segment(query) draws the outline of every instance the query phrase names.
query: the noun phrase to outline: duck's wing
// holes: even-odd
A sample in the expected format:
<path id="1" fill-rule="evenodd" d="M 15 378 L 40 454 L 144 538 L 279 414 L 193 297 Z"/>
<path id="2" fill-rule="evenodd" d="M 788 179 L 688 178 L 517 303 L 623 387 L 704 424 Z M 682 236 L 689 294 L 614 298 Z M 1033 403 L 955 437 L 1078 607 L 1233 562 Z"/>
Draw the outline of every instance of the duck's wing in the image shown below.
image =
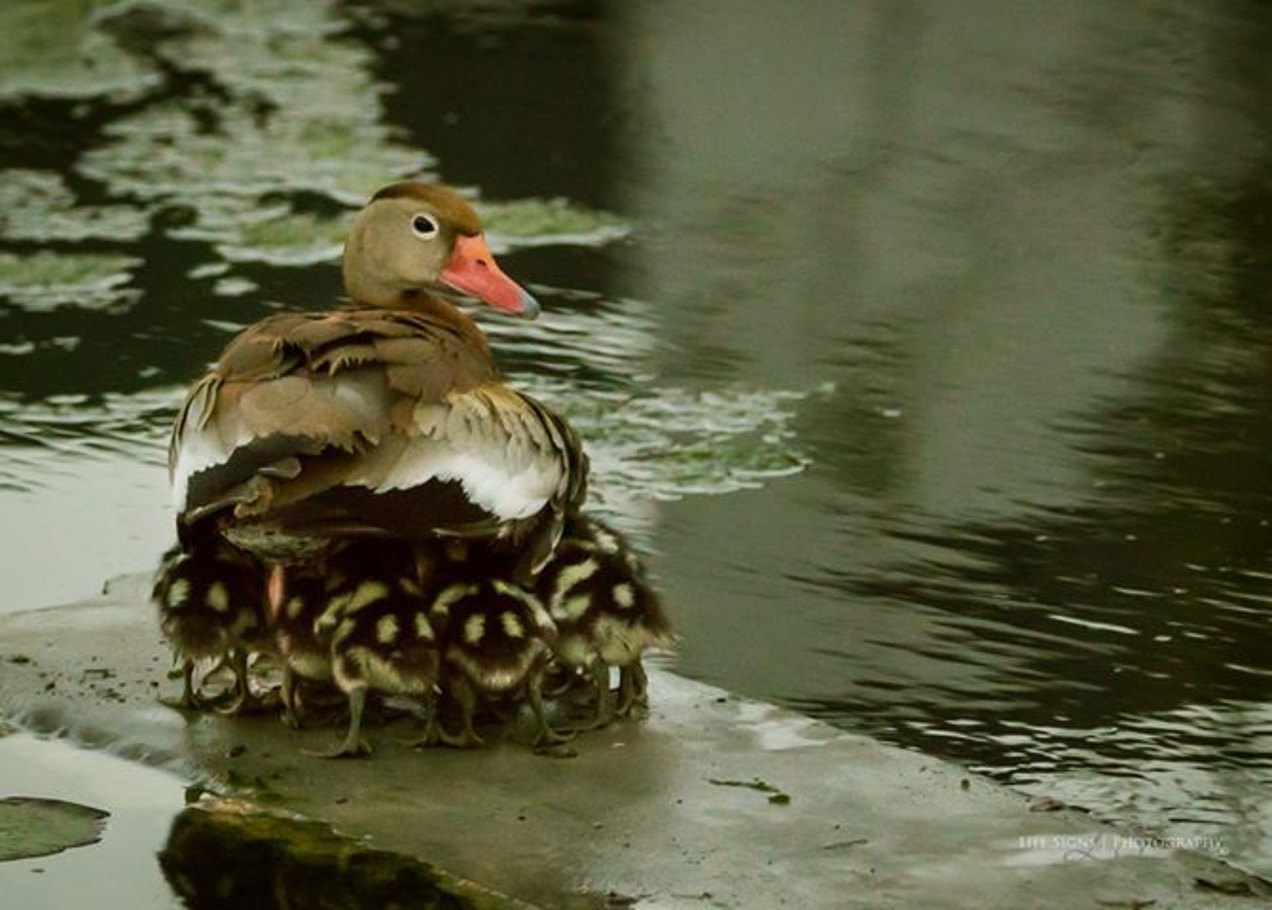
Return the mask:
<path id="1" fill-rule="evenodd" d="M 562 516 L 583 501 L 588 464 L 575 433 L 558 414 L 501 382 L 487 350 L 470 335 L 416 313 L 341 311 L 328 314 L 287 314 L 259 322 L 232 341 L 212 370 L 190 390 L 175 424 L 169 450 L 169 468 L 177 509 L 188 523 L 218 514 L 225 521 L 265 521 L 285 531 L 314 535 L 369 534 L 416 537 L 452 534 L 489 536 L 524 535 L 547 519 L 547 554 L 559 536 Z"/>

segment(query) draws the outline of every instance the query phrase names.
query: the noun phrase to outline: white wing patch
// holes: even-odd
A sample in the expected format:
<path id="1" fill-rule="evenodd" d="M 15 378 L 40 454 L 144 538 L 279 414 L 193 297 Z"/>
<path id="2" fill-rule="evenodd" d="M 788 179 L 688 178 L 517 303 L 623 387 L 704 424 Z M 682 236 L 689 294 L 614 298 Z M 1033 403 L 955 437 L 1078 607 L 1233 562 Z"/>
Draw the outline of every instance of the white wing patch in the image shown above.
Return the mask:
<path id="1" fill-rule="evenodd" d="M 491 410 L 477 407 L 458 394 L 446 404 L 422 404 L 416 408 L 414 418 L 418 435 L 411 439 L 389 440 L 367 454 L 358 470 L 346 482 L 368 487 L 378 492 L 415 487 L 433 480 L 459 481 L 468 499 L 503 521 L 530 517 L 545 507 L 565 482 L 565 466 L 560 454 L 534 416 L 517 413 L 514 404 Z"/>
<path id="2" fill-rule="evenodd" d="M 195 474 L 223 463 L 228 460 L 236 447 L 250 441 L 250 437 L 238 440 L 228 446 L 213 432 L 206 428 L 190 427 L 176 442 L 175 458 L 171 468 L 172 501 L 178 511 L 186 510 L 189 481 Z"/>

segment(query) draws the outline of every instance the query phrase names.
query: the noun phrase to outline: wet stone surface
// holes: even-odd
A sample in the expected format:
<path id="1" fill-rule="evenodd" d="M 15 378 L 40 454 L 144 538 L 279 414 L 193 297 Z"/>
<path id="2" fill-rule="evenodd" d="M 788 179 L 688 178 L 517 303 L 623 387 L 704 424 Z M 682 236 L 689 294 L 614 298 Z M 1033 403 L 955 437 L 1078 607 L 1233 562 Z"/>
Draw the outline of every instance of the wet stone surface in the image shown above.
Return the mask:
<path id="1" fill-rule="evenodd" d="M 103 652 L 120 698 L 89 688 L 46 693 L 33 666 L 0 662 L 0 713 L 37 732 L 63 732 L 78 741 L 176 771 L 193 783 L 187 798 L 204 799 L 174 821 L 162 861 L 179 894 L 215 887 L 256 888 L 252 864 L 231 880 L 204 869 L 184 873 L 192 843 L 229 857 L 244 849 L 278 856 L 276 885 L 303 895 L 324 874 L 333 893 L 380 893 L 382 869 L 425 878 L 482 906 L 605 907 L 624 902 L 657 907 L 740 906 L 1022 906 L 1040 899 L 1055 907 L 1089 907 L 1092 901 L 1154 901 L 1163 906 L 1208 907 L 1216 888 L 1228 889 L 1235 906 L 1272 896 L 1263 882 L 1205 856 L 1142 840 L 1063 808 L 1034 812 L 1025 798 L 941 761 L 840 732 L 810 719 L 653 669 L 650 718 L 624 722 L 581 736 L 564 756 L 543 755 L 512 739 L 474 750 L 414 749 L 404 743 L 417 722 L 403 719 L 369 729 L 376 752 L 368 759 L 331 761 L 303 754 L 330 741 L 332 729 L 289 729 L 271 714 L 237 718 L 185 714 L 158 704 L 151 685 L 162 649 L 140 578 L 93 603 L 13 615 L 0 620 L 0 634 L 23 654 L 38 654 L 46 670 L 63 676 Z M 270 813 L 296 814 L 312 822 L 281 821 Z"/>

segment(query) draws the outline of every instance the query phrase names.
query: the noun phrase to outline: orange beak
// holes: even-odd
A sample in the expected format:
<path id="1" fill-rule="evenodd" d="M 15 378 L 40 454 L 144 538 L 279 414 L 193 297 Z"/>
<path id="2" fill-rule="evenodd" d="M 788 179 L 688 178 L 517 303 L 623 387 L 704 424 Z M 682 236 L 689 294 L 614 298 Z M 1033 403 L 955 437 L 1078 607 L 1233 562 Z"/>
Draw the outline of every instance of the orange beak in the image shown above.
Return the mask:
<path id="1" fill-rule="evenodd" d="M 540 307 L 536 299 L 507 276 L 495 262 L 483 235 L 459 236 L 455 244 L 451 259 L 440 275 L 441 281 L 449 287 L 474 297 L 499 310 L 532 319 L 539 315 Z"/>

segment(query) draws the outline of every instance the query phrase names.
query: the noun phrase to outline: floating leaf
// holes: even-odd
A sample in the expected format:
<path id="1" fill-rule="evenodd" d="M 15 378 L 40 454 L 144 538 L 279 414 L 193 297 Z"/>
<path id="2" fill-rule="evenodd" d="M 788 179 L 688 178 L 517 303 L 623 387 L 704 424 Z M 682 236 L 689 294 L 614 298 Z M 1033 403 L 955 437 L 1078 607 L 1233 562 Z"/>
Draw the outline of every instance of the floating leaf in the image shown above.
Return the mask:
<path id="1" fill-rule="evenodd" d="M 106 811 L 66 801 L 33 797 L 9 797 L 0 800 L 0 862 L 50 855 L 72 848 L 98 842 L 110 814 Z"/>
<path id="2" fill-rule="evenodd" d="M 124 286 L 130 281 L 130 270 L 141 262 L 133 257 L 111 254 L 58 254 L 43 251 L 30 255 L 0 254 L 0 297 L 23 309 L 40 313 L 62 307 L 74 307 L 96 310 L 112 310 L 131 305 L 139 295 L 139 291 Z"/>
<path id="3" fill-rule="evenodd" d="M 89 26 L 96 4 L 76 3 L 50 3 L 45 0 L 8 0 L 0 6 L 0 94 L 11 97 L 17 95 L 83 99 L 108 95 L 122 101 L 140 96 L 159 80 L 142 61 L 128 54 L 108 35 Z"/>
<path id="4" fill-rule="evenodd" d="M 541 199 L 532 198 L 502 202 L 482 202 L 478 204 L 486 231 L 497 236 L 496 247 L 500 246 L 498 238 L 511 246 L 529 246 L 554 243 L 569 243 L 581 245 L 599 245 L 626 236 L 631 228 L 615 216 L 585 208 L 561 198 Z"/>
<path id="5" fill-rule="evenodd" d="M 21 169 L 12 169 L 5 172 L 5 179 L 0 182 L 0 233 L 8 240 L 23 240 L 40 242 L 94 239 L 115 241 L 139 239 L 148 227 L 148 216 L 143 210 L 127 205 L 101 206 L 78 205 L 76 198 L 60 176 L 51 172 Z"/>

